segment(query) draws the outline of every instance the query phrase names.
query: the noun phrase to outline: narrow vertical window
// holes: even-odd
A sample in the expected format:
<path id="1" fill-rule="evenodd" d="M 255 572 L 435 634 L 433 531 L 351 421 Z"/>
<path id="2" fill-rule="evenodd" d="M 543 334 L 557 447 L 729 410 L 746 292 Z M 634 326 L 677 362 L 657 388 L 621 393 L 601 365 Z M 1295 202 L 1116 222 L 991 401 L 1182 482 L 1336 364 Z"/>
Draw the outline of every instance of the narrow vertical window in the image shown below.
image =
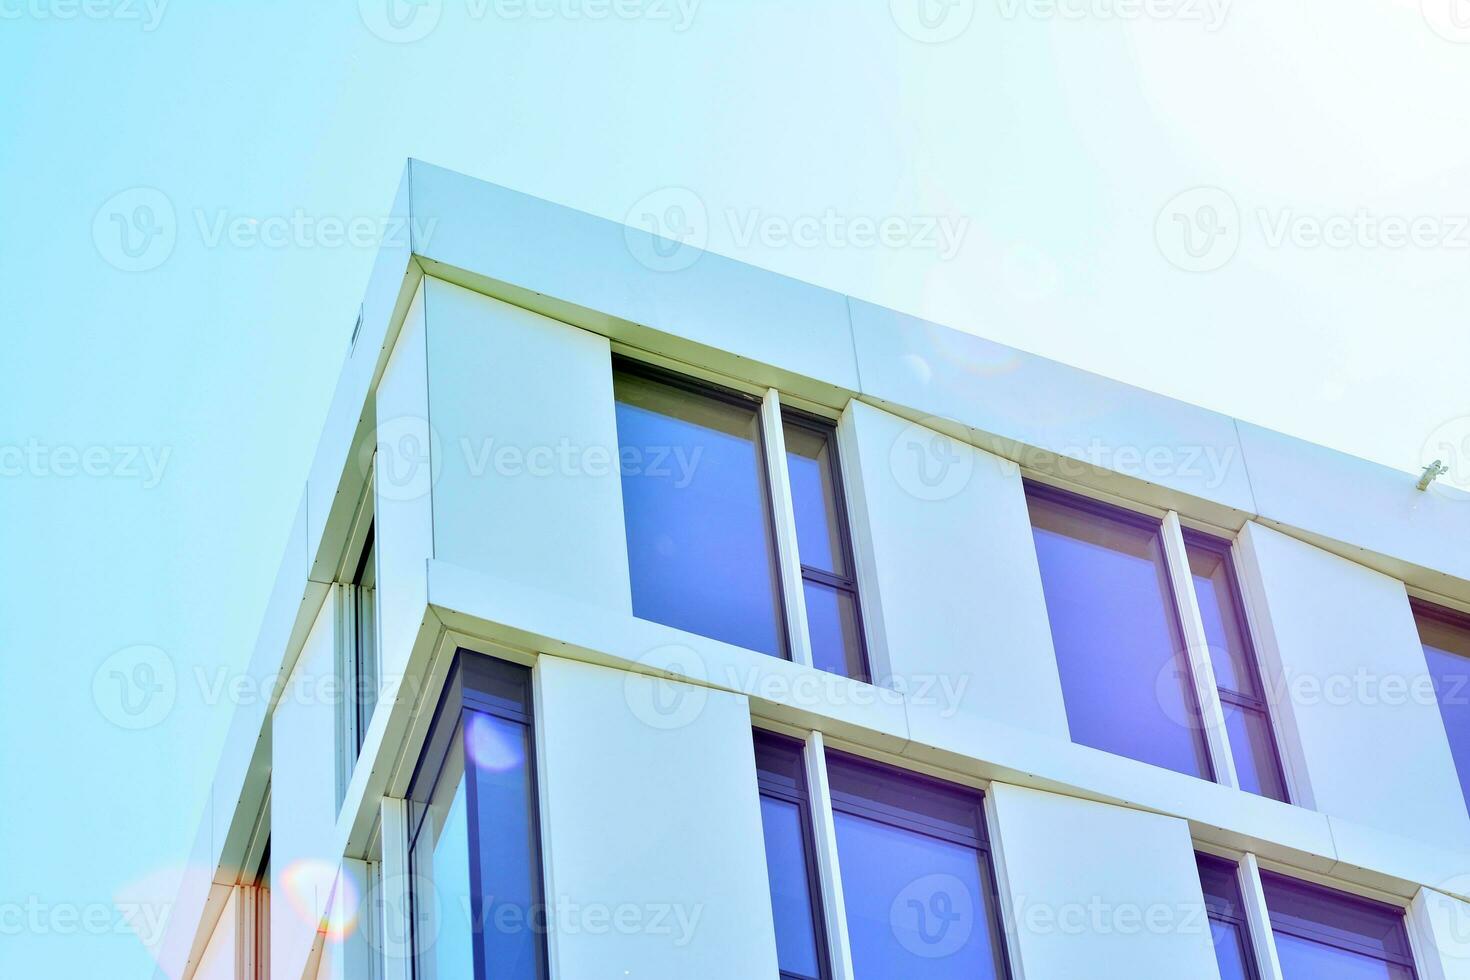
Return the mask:
<path id="1" fill-rule="evenodd" d="M 530 675 L 527 669 L 461 650 L 454 666 L 411 785 L 410 855 L 416 980 L 448 980 L 465 977 L 487 980 L 539 980 L 546 976 L 545 922 L 530 713 Z"/>
<path id="2" fill-rule="evenodd" d="M 1258 980 L 1249 938 L 1249 930 L 1237 877 L 1238 867 L 1234 862 L 1204 854 L 1196 854 L 1198 869 L 1217 960 L 1222 980 Z"/>
<path id="3" fill-rule="evenodd" d="M 376 555 L 374 530 L 371 526 L 354 579 L 353 600 L 355 623 L 353 651 L 354 661 L 353 665 L 354 693 L 356 698 L 354 755 L 359 754 L 365 741 L 366 732 L 376 706 L 379 678 L 377 648 L 376 605 Z"/>
<path id="4" fill-rule="evenodd" d="M 1262 872 L 1262 878 L 1275 944 L 1284 980 L 1318 980 L 1327 976 L 1336 980 L 1413 980 L 1416 976 L 1402 909 L 1279 875 Z"/>
<path id="5" fill-rule="evenodd" d="M 1470 618 L 1443 608 L 1415 601 L 1413 607 L 1419 634 L 1464 797 L 1470 806 Z"/>
<path id="6" fill-rule="evenodd" d="M 1034 484 L 1027 484 L 1027 498 L 1072 741 L 1195 776 L 1214 778 L 1197 719 L 1198 709 L 1177 617 L 1158 520 Z"/>
<path id="7" fill-rule="evenodd" d="M 864 681 L 869 679 L 847 514 L 844 500 L 834 427 L 828 422 L 786 410 L 783 414 L 784 438 L 813 663 L 818 668 Z"/>
<path id="8" fill-rule="evenodd" d="M 897 977 L 923 977 L 927 980 L 978 980 L 1008 976 L 995 887 L 983 817 L 983 795 L 976 791 L 907 773 L 834 752 L 827 757 L 845 907 L 855 974 L 858 980 L 885 980 Z"/>
<path id="9" fill-rule="evenodd" d="M 1227 541 L 1190 530 L 1183 531 L 1194 589 L 1202 619 L 1239 785 L 1243 790 L 1287 802 L 1286 783 L 1264 693 L 1264 687 Z"/>
<path id="10" fill-rule="evenodd" d="M 758 402 L 742 395 L 620 361 L 614 380 L 622 488 L 634 615 L 782 658 L 788 656 Z"/>
<path id="11" fill-rule="evenodd" d="M 759 730 L 754 736 L 766 858 L 781 977 L 787 980 L 828 980 L 828 962 L 811 828 L 812 822 L 801 743 Z"/>

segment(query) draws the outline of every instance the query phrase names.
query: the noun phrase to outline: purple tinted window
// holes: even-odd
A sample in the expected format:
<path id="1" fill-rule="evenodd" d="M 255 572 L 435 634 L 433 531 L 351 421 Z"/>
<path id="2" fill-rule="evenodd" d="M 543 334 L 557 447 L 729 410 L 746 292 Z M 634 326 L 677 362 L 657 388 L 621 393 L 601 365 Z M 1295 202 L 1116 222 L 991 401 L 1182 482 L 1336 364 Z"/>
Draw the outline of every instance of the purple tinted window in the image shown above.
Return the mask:
<path id="1" fill-rule="evenodd" d="M 614 378 L 623 498 L 634 615 L 780 657 L 787 656 L 757 404 L 732 393 L 717 392 L 655 375 L 618 370 Z"/>
<path id="2" fill-rule="evenodd" d="M 828 760 L 838 849 L 855 976 L 860 980 L 923 976 L 927 980 L 974 980 L 1007 976 L 993 877 L 983 831 L 982 795 L 834 753 Z"/>
<path id="3" fill-rule="evenodd" d="M 1414 610 L 1428 669 L 1434 685 L 1442 717 L 1465 798 L 1470 804 L 1470 619 L 1427 604 L 1415 603 Z"/>
<path id="4" fill-rule="evenodd" d="M 1229 542 L 1186 529 L 1184 535 L 1192 579 L 1202 619 L 1219 694 L 1226 717 L 1226 729 L 1235 763 L 1237 779 L 1242 789 L 1283 801 L 1287 799 L 1286 788 L 1243 604 L 1231 560 Z"/>
<path id="5" fill-rule="evenodd" d="M 781 975 L 792 980 L 823 980 L 828 976 L 812 848 L 810 812 L 801 743 L 768 733 L 756 732 L 754 737 L 766 858 Z"/>
<path id="6" fill-rule="evenodd" d="M 1072 738 L 1077 742 L 1191 775 L 1212 777 L 1166 570 L 1159 521 L 1030 484 L 1027 493 L 1037 553 Z"/>
<path id="7" fill-rule="evenodd" d="M 1403 909 L 1324 888 L 1284 876 L 1262 872 L 1262 881 L 1279 959 L 1285 980 L 1317 980 L 1328 976 L 1334 980 L 1411 980 L 1415 977 Z"/>
<path id="8" fill-rule="evenodd" d="M 868 679 L 856 585 L 833 426 L 825 421 L 787 411 L 782 418 L 789 480 L 791 489 L 813 661 L 818 668 L 862 680 Z"/>
<path id="9" fill-rule="evenodd" d="M 1197 862 L 1213 940 L 1222 980 L 1256 980 L 1257 975 L 1248 941 L 1248 927 L 1243 908 L 1237 877 L 1237 866 L 1232 862 L 1204 854 L 1197 854 Z"/>

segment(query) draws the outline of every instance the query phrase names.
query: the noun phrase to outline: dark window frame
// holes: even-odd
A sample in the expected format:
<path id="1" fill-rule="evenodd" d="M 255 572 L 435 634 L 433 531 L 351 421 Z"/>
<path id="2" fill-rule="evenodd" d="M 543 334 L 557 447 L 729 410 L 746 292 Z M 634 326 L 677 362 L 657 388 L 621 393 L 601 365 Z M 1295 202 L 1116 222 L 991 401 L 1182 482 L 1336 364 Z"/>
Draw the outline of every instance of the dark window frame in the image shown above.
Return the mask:
<path id="1" fill-rule="evenodd" d="M 858 645 L 859 675 L 850 679 L 872 684 L 872 672 L 867 640 L 862 599 L 858 584 L 857 565 L 843 473 L 840 448 L 838 444 L 836 422 L 797 409 L 781 406 L 781 422 L 821 435 L 826 441 L 829 452 L 834 498 L 834 516 L 842 559 L 850 574 L 844 577 L 801 562 L 798 551 L 798 562 L 803 583 L 808 580 L 850 595 L 853 602 Z M 789 466 L 789 462 L 783 459 L 782 466 Z"/>
<path id="2" fill-rule="evenodd" d="M 812 978 L 782 970 L 780 974 L 781 980 L 831 980 L 832 974 L 826 916 L 816 849 L 815 826 L 810 793 L 804 744 L 796 739 L 763 729 L 755 729 L 753 734 L 759 795 L 796 805 L 802 836 L 805 873 L 810 897 L 819 976 Z M 782 778 L 759 766 L 761 741 L 798 753 L 802 779 L 794 782 Z"/>
<path id="3" fill-rule="evenodd" d="M 1375 900 L 1289 875 L 1261 870 L 1263 885 L 1272 881 L 1282 882 L 1287 887 L 1318 895 L 1345 906 L 1392 914 L 1398 917 L 1404 944 L 1409 953 L 1401 955 L 1355 942 L 1338 931 L 1310 923 L 1271 908 L 1268 900 L 1267 909 L 1272 932 L 1283 934 L 1404 968 L 1416 980 L 1419 975 L 1412 953 L 1412 945 L 1407 926 L 1407 911 L 1404 907 Z"/>
<path id="4" fill-rule="evenodd" d="M 1163 519 L 1150 515 L 1023 477 L 1023 490 L 1028 500 L 1034 498 L 1097 518 L 1147 530 L 1157 536 L 1166 594 L 1165 611 L 1176 649 L 1175 654 L 1183 677 L 1187 679 L 1185 694 L 1188 699 L 1186 705 L 1196 719 L 1203 719 L 1203 709 L 1199 699 L 1199 681 L 1188 651 L 1181 601 L 1174 582 L 1168 551 L 1163 538 Z M 1220 784 L 1216 759 L 1202 728 L 1196 728 L 1190 734 L 1198 743 L 1196 747 L 1204 764 L 1204 771 L 1199 778 Z M 1146 765 L 1155 764 L 1134 759 Z M 1187 576 L 1190 570 L 1186 567 L 1183 571 Z M 1131 758 L 1110 752 L 1122 758 Z"/>
<path id="5" fill-rule="evenodd" d="M 1238 929 L 1245 943 L 1244 964 L 1248 980 L 1260 980 L 1260 973 L 1256 958 L 1256 951 L 1251 927 L 1243 907 L 1235 912 L 1212 903 L 1210 895 L 1204 894 L 1207 918 L 1234 926 Z M 1236 891 L 1243 906 L 1245 900 L 1244 891 L 1239 882 L 1239 863 L 1232 860 L 1203 852 L 1195 851 L 1197 868 L 1212 865 L 1218 870 L 1228 870 L 1235 884 Z"/>
<path id="6" fill-rule="evenodd" d="M 1217 675 L 1214 681 L 1216 694 L 1220 701 L 1245 712 L 1256 714 L 1264 720 L 1269 737 L 1271 757 L 1286 803 L 1294 803 L 1291 781 L 1288 777 L 1274 716 L 1266 696 L 1267 689 L 1261 669 L 1259 655 L 1244 602 L 1244 595 L 1235 566 L 1232 541 L 1190 528 L 1181 528 L 1186 549 L 1195 548 L 1212 552 L 1221 558 L 1230 594 L 1231 613 L 1245 648 L 1243 654 L 1250 680 L 1260 694 L 1256 696 L 1223 687 Z M 1192 579 L 1193 570 L 1185 569 Z"/>
<path id="7" fill-rule="evenodd" d="M 376 708 L 379 679 L 379 656 L 377 635 L 376 529 L 375 517 L 369 524 L 352 580 L 352 612 L 354 623 L 353 647 L 351 657 L 352 685 L 348 695 L 351 699 L 354 736 L 353 759 L 360 757 L 367 731 Z M 361 583 L 370 570 L 374 579 L 371 589 L 365 589 Z M 370 600 L 364 597 L 365 590 L 374 594 Z"/>
<path id="8" fill-rule="evenodd" d="M 478 712 L 525 727 L 527 738 L 526 766 L 530 783 L 529 845 L 535 857 L 534 899 L 527 926 L 538 935 L 537 980 L 546 980 L 550 977 L 545 876 L 532 698 L 531 668 L 460 647 L 455 656 L 412 775 L 406 797 L 409 809 L 407 847 L 410 863 L 410 882 L 417 879 L 413 867 L 418 841 L 429 814 L 429 805 L 457 739 L 463 739 L 470 712 Z M 481 827 L 475 779 L 469 773 L 467 757 L 464 778 L 472 923 L 486 923 L 480 842 Z M 417 933 L 420 920 L 416 905 L 418 898 L 411 887 L 409 896 L 411 932 L 411 975 L 418 976 L 420 951 Z M 483 944 L 476 929 L 473 949 L 475 978 L 493 977 L 484 961 Z"/>
<path id="9" fill-rule="evenodd" d="M 825 750 L 824 765 L 835 759 L 838 765 L 864 769 L 890 783 L 933 787 L 946 794 L 969 797 L 974 807 L 976 834 L 966 834 L 926 817 L 918 811 L 897 807 L 834 789 L 829 790 L 831 807 L 834 812 L 869 820 L 898 829 L 974 849 L 988 887 L 990 904 L 987 924 L 993 949 L 998 953 L 1000 969 L 998 980 L 1012 980 L 1011 953 L 1004 921 L 999 881 L 984 808 L 985 793 L 980 789 L 948 781 L 838 750 Z"/>

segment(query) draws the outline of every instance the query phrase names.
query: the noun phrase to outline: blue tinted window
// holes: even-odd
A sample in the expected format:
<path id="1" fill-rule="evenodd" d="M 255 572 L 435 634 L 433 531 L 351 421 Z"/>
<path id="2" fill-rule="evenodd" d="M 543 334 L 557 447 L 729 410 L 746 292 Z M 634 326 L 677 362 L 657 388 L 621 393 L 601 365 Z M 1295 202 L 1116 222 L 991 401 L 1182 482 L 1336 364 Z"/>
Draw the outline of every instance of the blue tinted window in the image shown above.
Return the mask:
<path id="1" fill-rule="evenodd" d="M 1200 853 L 1197 858 L 1202 890 L 1209 916 L 1211 933 L 1222 980 L 1257 980 L 1248 941 L 1248 930 L 1237 879 L 1237 868 L 1234 863 Z"/>
<path id="2" fill-rule="evenodd" d="M 1188 774 L 1211 777 L 1190 678 L 1180 641 L 1158 524 L 1127 516 L 1037 487 L 1028 487 L 1028 505 L 1069 723 L 1073 741 Z"/>
<path id="3" fill-rule="evenodd" d="M 859 605 L 835 443 L 835 430 L 829 423 L 788 412 L 783 429 L 803 583 L 813 661 L 818 668 L 862 680 L 868 679 Z"/>
<path id="4" fill-rule="evenodd" d="M 525 668 L 460 651 L 408 794 L 414 805 L 410 849 L 416 976 L 421 980 L 539 980 L 546 976 L 546 911 L 542 894 L 529 709 L 529 673 Z M 470 704 L 495 707 L 474 711 Z M 514 704 L 517 691 L 525 700 Z"/>
<path id="5" fill-rule="evenodd" d="M 1283 801 L 1287 799 L 1285 780 L 1281 767 L 1241 597 L 1230 560 L 1229 542 L 1188 530 L 1184 535 L 1194 589 L 1201 614 L 1215 679 L 1226 717 L 1226 729 L 1236 767 L 1237 782 L 1243 790 Z"/>
<path id="6" fill-rule="evenodd" d="M 1433 682 L 1442 717 L 1464 795 L 1470 803 L 1470 621 L 1438 608 L 1415 604 L 1416 618 L 1430 676 Z"/>
<path id="7" fill-rule="evenodd" d="M 734 397 L 727 398 L 619 370 L 615 375 L 616 417 L 620 452 L 621 478 L 634 613 L 643 618 L 778 656 L 786 655 L 757 405 Z"/>
<path id="8" fill-rule="evenodd" d="M 783 977 L 823 980 L 827 975 L 820 909 L 812 851 L 810 811 L 801 743 L 765 732 L 756 732 L 755 737 L 756 762 L 761 791 L 761 807 L 766 858 L 780 969 Z"/>
<path id="9" fill-rule="evenodd" d="M 1262 872 L 1262 881 L 1284 980 L 1413 980 L 1414 974 L 1403 910 L 1279 875 Z"/>
<path id="10" fill-rule="evenodd" d="M 927 980 L 973 980 L 1006 976 L 988 856 L 981 840 L 953 830 L 960 825 L 979 826 L 979 796 L 967 794 L 974 817 L 960 814 L 954 800 L 928 792 L 906 793 L 902 790 L 912 777 L 890 770 L 883 786 L 882 769 L 833 754 L 829 759 L 838 850 L 855 975 L 860 980 L 923 977 Z M 937 812 L 930 813 L 928 804 L 937 803 Z"/>

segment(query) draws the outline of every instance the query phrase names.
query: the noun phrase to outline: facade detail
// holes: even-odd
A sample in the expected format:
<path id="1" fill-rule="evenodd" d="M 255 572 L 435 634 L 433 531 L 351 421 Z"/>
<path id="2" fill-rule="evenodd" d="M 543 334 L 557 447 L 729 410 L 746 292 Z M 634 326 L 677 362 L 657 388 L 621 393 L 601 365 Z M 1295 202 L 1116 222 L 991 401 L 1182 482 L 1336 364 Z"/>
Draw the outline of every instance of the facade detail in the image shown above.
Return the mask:
<path id="1" fill-rule="evenodd" d="M 166 977 L 379 980 L 658 978 L 662 980 L 1113 980 L 1456 980 L 1470 972 L 1470 548 L 1470 496 L 1316 446 L 705 252 L 671 267 L 639 260 L 682 245 L 411 160 L 391 214 L 433 236 L 386 245 L 377 260 L 249 670 L 274 696 L 238 708 L 159 959 Z"/>

